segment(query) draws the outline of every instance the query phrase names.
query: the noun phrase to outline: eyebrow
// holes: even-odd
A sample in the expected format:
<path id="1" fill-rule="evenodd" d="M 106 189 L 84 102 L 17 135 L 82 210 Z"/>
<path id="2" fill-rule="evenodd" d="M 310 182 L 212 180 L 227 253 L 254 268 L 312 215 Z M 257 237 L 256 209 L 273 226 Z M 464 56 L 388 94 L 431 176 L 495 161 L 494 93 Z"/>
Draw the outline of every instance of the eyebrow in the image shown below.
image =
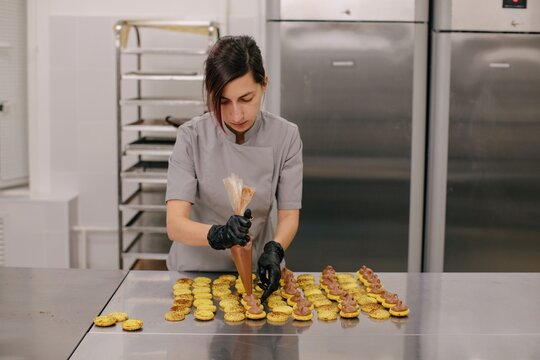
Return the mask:
<path id="1" fill-rule="evenodd" d="M 255 94 L 254 93 L 254 91 L 249 91 L 251 92 L 248 92 L 238 97 L 239 98 L 243 98 L 249 95 Z M 229 100 L 231 100 L 226 97 L 225 96 L 221 96 L 221 99 Z"/>

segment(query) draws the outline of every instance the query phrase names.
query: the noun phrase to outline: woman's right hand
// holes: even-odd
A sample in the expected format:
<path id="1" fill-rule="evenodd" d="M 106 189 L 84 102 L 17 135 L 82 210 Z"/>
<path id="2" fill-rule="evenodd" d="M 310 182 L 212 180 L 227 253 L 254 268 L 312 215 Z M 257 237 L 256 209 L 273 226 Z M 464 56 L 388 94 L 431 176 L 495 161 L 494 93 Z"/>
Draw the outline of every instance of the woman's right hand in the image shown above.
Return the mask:
<path id="1" fill-rule="evenodd" d="M 243 216 L 237 215 L 231 216 L 225 225 L 213 225 L 208 232 L 207 238 L 210 246 L 217 250 L 223 250 L 231 247 L 235 245 L 245 246 L 250 240 L 249 234 L 248 233 L 251 226 L 251 210 L 247 208 Z"/>

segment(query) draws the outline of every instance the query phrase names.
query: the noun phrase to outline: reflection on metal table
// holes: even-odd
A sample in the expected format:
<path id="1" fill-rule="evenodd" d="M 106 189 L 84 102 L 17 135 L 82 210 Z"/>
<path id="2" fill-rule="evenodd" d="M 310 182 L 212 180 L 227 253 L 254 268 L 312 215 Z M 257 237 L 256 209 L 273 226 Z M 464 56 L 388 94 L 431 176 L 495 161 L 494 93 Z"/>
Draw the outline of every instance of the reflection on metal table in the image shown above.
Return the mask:
<path id="1" fill-rule="evenodd" d="M 128 271 L 110 270 L 46 269 L 14 268 L 0 268 L 0 359 L 67 359 L 90 328 L 93 319 L 104 307 L 126 275 Z"/>
<path id="2" fill-rule="evenodd" d="M 304 323 L 290 320 L 284 325 L 278 326 L 262 321 L 247 320 L 237 325 L 226 324 L 223 319 L 223 312 L 219 309 L 214 320 L 207 322 L 196 321 L 191 313 L 182 322 L 166 322 L 163 317 L 173 302 L 172 287 L 177 278 L 187 276 L 193 278 L 197 273 L 131 271 L 103 312 L 126 311 L 131 317 L 144 320 L 144 328 L 141 332 L 130 333 L 123 331 L 119 325 L 109 328 L 92 328 L 73 354 L 73 359 L 120 358 L 154 359 L 158 358 L 225 359 L 319 359 L 332 357 L 342 359 L 457 359 L 473 357 L 477 359 L 538 359 L 540 355 L 540 309 L 534 301 L 540 294 L 540 273 L 378 273 L 386 289 L 397 293 L 411 309 L 409 317 L 375 321 L 362 313 L 358 319 L 340 319 L 327 323 L 316 319 Z"/>

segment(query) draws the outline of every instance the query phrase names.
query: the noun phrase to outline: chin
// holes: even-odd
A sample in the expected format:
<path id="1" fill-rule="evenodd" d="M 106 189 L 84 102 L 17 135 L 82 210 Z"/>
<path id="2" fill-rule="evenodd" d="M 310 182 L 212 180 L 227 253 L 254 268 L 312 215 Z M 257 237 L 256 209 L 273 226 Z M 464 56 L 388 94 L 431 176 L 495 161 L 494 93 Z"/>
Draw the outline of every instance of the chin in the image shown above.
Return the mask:
<path id="1" fill-rule="evenodd" d="M 238 132 L 244 132 L 248 130 L 251 126 L 252 124 L 248 122 L 245 123 L 241 125 L 235 126 L 234 125 L 233 129 Z"/>

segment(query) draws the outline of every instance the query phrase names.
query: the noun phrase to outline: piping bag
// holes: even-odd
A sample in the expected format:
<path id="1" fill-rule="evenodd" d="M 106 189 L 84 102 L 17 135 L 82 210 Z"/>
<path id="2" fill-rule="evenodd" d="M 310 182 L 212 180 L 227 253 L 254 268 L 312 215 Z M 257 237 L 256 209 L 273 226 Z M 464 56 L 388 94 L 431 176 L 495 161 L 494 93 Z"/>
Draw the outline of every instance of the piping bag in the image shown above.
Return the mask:
<path id="1" fill-rule="evenodd" d="M 242 179 L 237 175 L 233 173 L 228 177 L 223 179 L 224 186 L 228 194 L 229 200 L 235 215 L 243 216 L 247 207 L 255 193 L 255 189 L 244 185 Z M 238 272 L 247 295 L 252 295 L 252 242 L 250 241 L 244 247 L 237 245 L 231 247 L 230 250 Z"/>

